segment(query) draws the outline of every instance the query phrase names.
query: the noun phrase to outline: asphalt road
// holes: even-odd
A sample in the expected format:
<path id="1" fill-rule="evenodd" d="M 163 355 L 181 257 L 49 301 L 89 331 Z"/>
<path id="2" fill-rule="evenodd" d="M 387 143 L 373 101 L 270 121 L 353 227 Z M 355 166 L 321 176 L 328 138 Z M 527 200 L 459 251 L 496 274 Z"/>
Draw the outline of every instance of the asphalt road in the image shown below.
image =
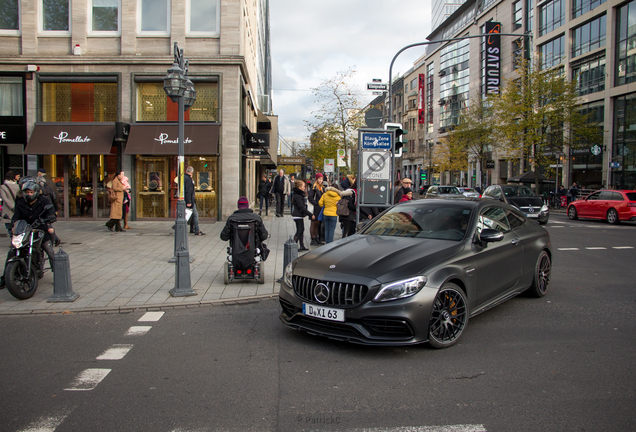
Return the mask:
<path id="1" fill-rule="evenodd" d="M 593 221 L 570 222 L 563 215 L 554 215 L 549 226 L 554 248 L 554 263 L 549 295 L 540 300 L 519 296 L 471 320 L 461 342 L 448 350 L 434 350 L 424 346 L 404 348 L 366 347 L 336 342 L 288 330 L 278 320 L 278 305 L 273 299 L 239 306 L 213 306 L 169 311 L 150 318 L 157 321 L 139 322 L 144 312 L 124 314 L 82 314 L 0 317 L 0 432 L 27 431 L 304 431 L 317 430 L 346 431 L 636 431 L 633 411 L 636 406 L 636 354 L 635 295 L 636 223 L 615 226 Z"/>

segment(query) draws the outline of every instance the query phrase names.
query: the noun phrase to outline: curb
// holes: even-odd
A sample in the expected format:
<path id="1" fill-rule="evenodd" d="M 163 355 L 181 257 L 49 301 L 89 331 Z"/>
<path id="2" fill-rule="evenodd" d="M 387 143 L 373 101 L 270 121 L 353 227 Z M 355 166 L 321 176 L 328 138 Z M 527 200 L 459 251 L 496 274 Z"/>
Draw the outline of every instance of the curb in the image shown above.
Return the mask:
<path id="1" fill-rule="evenodd" d="M 50 315 L 90 314 L 126 314 L 138 311 L 161 311 L 179 309 L 191 309 L 209 306 L 234 306 L 258 303 L 266 300 L 278 298 L 278 294 L 268 294 L 264 295 L 220 300 L 202 301 L 169 305 L 164 304 L 124 307 L 102 308 L 87 308 L 68 310 L 58 310 L 54 311 L 50 310 L 12 311 L 6 311 L 0 312 L 0 316 Z"/>

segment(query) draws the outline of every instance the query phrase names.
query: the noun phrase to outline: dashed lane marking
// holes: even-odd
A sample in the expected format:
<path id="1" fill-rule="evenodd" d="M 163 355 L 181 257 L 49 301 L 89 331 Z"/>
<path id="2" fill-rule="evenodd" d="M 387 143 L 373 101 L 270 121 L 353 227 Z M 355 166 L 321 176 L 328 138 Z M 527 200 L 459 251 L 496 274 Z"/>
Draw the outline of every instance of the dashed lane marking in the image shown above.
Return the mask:
<path id="1" fill-rule="evenodd" d="M 57 428 L 68 416 L 73 410 L 67 410 L 60 413 L 49 416 L 43 416 L 34 422 L 30 424 L 28 427 L 17 432 L 54 432 Z"/>
<path id="2" fill-rule="evenodd" d="M 96 357 L 96 360 L 120 360 L 132 349 L 133 345 L 131 344 L 115 344 L 110 348 L 103 352 L 100 356 Z"/>
<path id="3" fill-rule="evenodd" d="M 346 429 L 346 432 L 487 432 L 486 428 L 482 425 L 477 425 L 468 424 L 464 425 L 456 425 L 434 426 L 416 426 L 402 427 L 362 428 Z"/>
<path id="4" fill-rule="evenodd" d="M 604 247 L 587 247 L 584 249 L 589 250 L 605 250 L 608 248 Z"/>
<path id="5" fill-rule="evenodd" d="M 615 249 L 620 250 L 627 249 L 634 249 L 634 247 L 632 246 L 616 246 L 612 248 Z"/>
<path id="6" fill-rule="evenodd" d="M 153 312 L 148 312 L 143 315 L 138 321 L 141 322 L 151 322 L 158 321 L 163 316 L 165 312 L 161 311 L 157 311 Z"/>
<path id="7" fill-rule="evenodd" d="M 111 369 L 105 369 L 91 368 L 83 371 L 76 377 L 74 381 L 69 388 L 63 389 L 66 391 L 89 391 L 94 389 L 111 371 Z"/>
<path id="8" fill-rule="evenodd" d="M 124 336 L 139 336 L 143 335 L 149 331 L 152 327 L 153 326 L 132 326 L 132 327 L 128 329 Z"/>
<path id="9" fill-rule="evenodd" d="M 559 251 L 577 251 L 581 249 L 578 248 L 558 248 Z"/>

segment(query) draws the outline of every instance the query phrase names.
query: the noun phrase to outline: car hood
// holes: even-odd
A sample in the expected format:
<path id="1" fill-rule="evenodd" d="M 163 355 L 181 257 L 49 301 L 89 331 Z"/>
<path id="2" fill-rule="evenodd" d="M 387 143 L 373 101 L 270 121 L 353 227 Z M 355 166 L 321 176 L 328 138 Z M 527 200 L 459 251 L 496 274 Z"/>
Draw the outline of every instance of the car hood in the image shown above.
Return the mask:
<path id="1" fill-rule="evenodd" d="M 507 202 L 518 207 L 527 207 L 531 206 L 535 207 L 539 207 L 543 206 L 543 200 L 538 197 L 506 197 Z"/>
<path id="2" fill-rule="evenodd" d="M 375 279 L 382 283 L 417 274 L 432 266 L 436 263 L 460 252 L 464 247 L 463 242 L 430 239 L 423 239 L 370 235 L 355 235 L 321 247 L 303 256 L 297 263 L 294 270 L 294 274 L 299 274 L 306 277 L 330 279 L 329 275 L 345 274 Z"/>

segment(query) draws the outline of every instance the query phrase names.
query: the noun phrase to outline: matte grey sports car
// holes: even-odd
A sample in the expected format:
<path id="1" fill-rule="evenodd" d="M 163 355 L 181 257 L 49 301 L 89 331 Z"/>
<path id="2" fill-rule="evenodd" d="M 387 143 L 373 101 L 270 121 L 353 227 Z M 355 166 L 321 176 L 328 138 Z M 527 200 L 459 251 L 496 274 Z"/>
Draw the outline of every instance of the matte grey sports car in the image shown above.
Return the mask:
<path id="1" fill-rule="evenodd" d="M 295 260 L 286 267 L 279 295 L 282 322 L 291 328 L 339 340 L 376 345 L 406 345 L 427 342 L 438 349 L 448 347 L 458 342 L 470 318 L 525 291 L 539 298 L 546 294 L 550 277 L 552 255 L 549 234 L 544 228 L 530 221 L 517 209 L 507 204 L 492 200 L 467 199 L 462 200 L 429 199 L 407 202 L 394 206 L 377 217 L 354 235 L 323 246 Z"/>

